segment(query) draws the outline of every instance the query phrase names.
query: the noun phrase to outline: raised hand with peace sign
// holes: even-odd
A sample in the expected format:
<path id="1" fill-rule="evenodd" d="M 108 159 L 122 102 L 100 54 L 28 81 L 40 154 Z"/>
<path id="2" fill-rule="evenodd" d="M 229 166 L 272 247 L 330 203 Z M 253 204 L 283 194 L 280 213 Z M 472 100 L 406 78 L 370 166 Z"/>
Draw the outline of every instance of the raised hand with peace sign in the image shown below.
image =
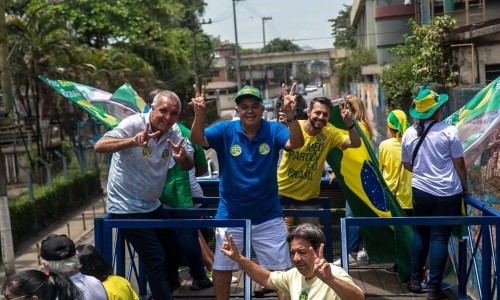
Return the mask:
<path id="1" fill-rule="evenodd" d="M 205 101 L 206 99 L 206 94 L 205 85 L 202 85 L 201 89 L 201 93 L 200 91 L 196 84 L 193 84 L 193 88 L 195 93 L 195 97 L 191 98 L 191 102 L 188 104 L 193 107 L 195 114 L 196 114 L 201 111 L 205 111 L 206 109 Z"/>
<path id="2" fill-rule="evenodd" d="M 287 123 L 288 122 L 290 122 L 296 119 L 296 97 L 295 92 L 297 87 L 297 83 L 293 83 L 293 84 L 289 92 L 288 93 L 287 88 L 285 84 L 283 82 L 282 86 L 282 90 L 281 92 L 284 99 L 283 106 L 282 110 L 285 115 Z"/>
<path id="3" fill-rule="evenodd" d="M 149 133 L 150 126 L 149 122 L 146 126 L 145 130 L 136 134 L 133 139 L 135 144 L 138 146 L 142 146 L 143 147 L 147 146 L 149 140 L 156 137 L 160 136 L 162 133 L 161 131 L 157 131 L 153 133 Z"/>
<path id="4" fill-rule="evenodd" d="M 309 247 L 309 251 L 311 252 L 314 259 L 314 266 L 313 271 L 316 276 L 320 279 L 325 282 L 331 280 L 332 276 L 330 263 L 325 259 L 323 254 L 324 248 L 324 244 L 322 243 L 319 248 L 318 250 L 318 254 L 316 254 L 316 253 L 312 247 Z"/>

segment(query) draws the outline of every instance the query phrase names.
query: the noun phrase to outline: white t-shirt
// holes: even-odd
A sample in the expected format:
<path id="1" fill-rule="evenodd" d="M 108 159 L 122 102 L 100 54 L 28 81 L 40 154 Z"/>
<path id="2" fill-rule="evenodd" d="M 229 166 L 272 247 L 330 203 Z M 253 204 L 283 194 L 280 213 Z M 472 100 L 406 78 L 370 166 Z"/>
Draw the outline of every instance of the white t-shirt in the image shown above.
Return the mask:
<path id="1" fill-rule="evenodd" d="M 458 194 L 463 191 L 459 177 L 453 163 L 453 159 L 463 157 L 465 153 L 456 128 L 446 123 L 438 122 L 429 131 L 417 152 L 413 167 L 412 175 L 412 186 L 427 193 L 438 196 L 450 196 Z M 414 150 L 420 138 L 417 135 L 416 124 L 406 130 L 402 138 L 401 157 L 402 162 L 411 163 Z M 423 124 L 426 129 L 432 121 L 428 120 Z"/>
<path id="2" fill-rule="evenodd" d="M 105 289 L 101 281 L 94 277 L 93 276 L 85 275 L 80 272 L 70 276 L 70 280 L 75 284 L 82 294 L 85 300 L 109 300 Z"/>

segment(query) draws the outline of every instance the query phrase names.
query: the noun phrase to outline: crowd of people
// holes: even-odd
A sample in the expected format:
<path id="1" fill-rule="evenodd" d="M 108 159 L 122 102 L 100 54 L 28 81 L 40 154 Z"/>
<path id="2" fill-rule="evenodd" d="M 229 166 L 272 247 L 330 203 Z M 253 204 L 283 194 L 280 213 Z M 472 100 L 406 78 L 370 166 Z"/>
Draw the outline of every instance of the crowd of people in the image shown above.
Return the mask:
<path id="1" fill-rule="evenodd" d="M 279 299 L 364 299 L 363 292 L 337 263 L 328 263 L 323 256 L 325 241 L 319 220 L 311 218 L 297 220 L 285 219 L 281 204 L 284 199 L 298 207 L 313 208 L 307 201 L 318 198 L 327 155 L 332 148 L 341 149 L 346 160 L 355 158 L 365 148 L 353 120 L 357 119 L 360 129 L 371 144 L 373 131 L 360 98 L 349 95 L 339 109 L 343 127 L 337 128 L 330 124 L 332 101 L 325 97 L 313 98 L 308 105 L 296 91 L 296 83 L 289 89 L 283 84 L 276 110 L 276 122 L 262 119 L 264 109 L 261 91 L 253 86 L 244 86 L 234 97 L 238 121 L 222 121 L 206 128 L 206 88 L 193 85 L 194 93 L 190 103 L 196 115 L 190 130 L 180 123 L 181 101 L 175 93 L 167 90 L 157 90 L 151 93 L 150 111 L 127 117 L 95 143 L 95 152 L 112 154 L 107 187 L 107 211 L 112 219 L 171 219 L 179 216 L 169 214 L 164 208 L 193 208 L 193 197 L 203 197 L 203 191 L 195 179 L 207 170 L 204 147 L 216 150 L 219 166 L 219 202 L 215 219 L 251 219 L 251 244 L 257 258 L 257 263 L 240 255 L 244 238 L 242 228 L 215 227 L 215 252 L 211 251 L 198 229 L 170 228 L 145 229 L 129 228 L 120 230 L 124 237 L 134 248 L 143 262 L 152 300 L 172 300 L 172 291 L 180 287 L 179 266 L 183 262 L 188 265 L 192 279 L 191 290 L 199 290 L 213 287 L 218 300 L 229 300 L 233 270 L 242 269 L 262 287 L 253 293 L 256 298 L 276 290 Z M 424 216 L 460 216 L 462 195 L 468 192 L 462 146 L 455 128 L 440 122 L 448 96 L 424 89 L 414 100 L 409 113 L 418 122 L 411 126 L 403 110 L 394 110 L 388 113 L 387 122 L 388 139 L 381 143 L 379 149 L 379 163 L 384 180 L 407 215 Z M 42 241 L 40 254 L 45 269 L 24 271 L 8 277 L 0 292 L 7 299 L 109 299 L 139 299 L 127 280 L 114 274 L 93 245 L 76 245 L 65 235 L 51 235 Z M 444 296 L 440 289 L 451 228 L 446 226 L 416 226 L 412 244 L 411 277 L 408 287 L 411 292 L 423 292 L 422 284 L 426 261 L 429 255 L 428 299 L 440 299 Z M 360 236 L 356 227 L 348 233 L 350 263 L 368 260 L 367 250 L 359 250 Z M 346 202 L 346 217 L 353 216 Z"/>

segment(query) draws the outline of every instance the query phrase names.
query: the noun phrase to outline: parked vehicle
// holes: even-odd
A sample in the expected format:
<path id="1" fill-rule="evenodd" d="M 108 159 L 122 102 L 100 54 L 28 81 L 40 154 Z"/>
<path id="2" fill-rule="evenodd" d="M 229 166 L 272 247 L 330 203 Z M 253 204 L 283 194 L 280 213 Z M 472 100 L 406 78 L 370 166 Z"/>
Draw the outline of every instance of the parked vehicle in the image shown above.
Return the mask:
<path id="1" fill-rule="evenodd" d="M 263 99 L 263 103 L 264 105 L 265 111 L 273 111 L 274 109 L 274 103 L 273 99 Z"/>
<path id="2" fill-rule="evenodd" d="M 305 90 L 308 92 L 312 92 L 317 90 L 317 87 L 313 85 L 310 85 L 306 86 Z"/>

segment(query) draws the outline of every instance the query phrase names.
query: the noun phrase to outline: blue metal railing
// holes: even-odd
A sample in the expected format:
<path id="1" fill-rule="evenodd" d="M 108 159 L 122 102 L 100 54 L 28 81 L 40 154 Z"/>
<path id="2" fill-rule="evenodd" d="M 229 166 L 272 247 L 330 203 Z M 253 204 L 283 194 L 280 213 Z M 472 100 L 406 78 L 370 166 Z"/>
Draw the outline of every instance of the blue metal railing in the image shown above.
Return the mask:
<path id="1" fill-rule="evenodd" d="M 125 241 L 119 233 L 119 229 L 128 228 L 177 228 L 181 227 L 186 228 L 211 227 L 243 227 L 244 231 L 245 256 L 250 259 L 251 224 L 249 220 L 216 220 L 212 219 L 182 220 L 149 220 L 143 219 L 131 220 L 111 219 L 107 217 L 102 218 L 96 218 L 94 222 L 95 234 L 95 246 L 102 253 L 106 263 L 114 266 L 116 274 L 121 276 L 126 277 L 125 272 Z M 139 285 L 139 295 L 147 295 L 146 284 L 146 278 L 140 262 L 137 280 Z M 244 295 L 245 299 L 250 299 L 251 293 L 251 279 L 245 274 L 244 283 Z M 116 242 L 113 250 L 113 229 L 118 229 L 118 233 L 116 237 Z M 134 264 L 134 254 L 129 247 L 130 263 Z"/>
<path id="2" fill-rule="evenodd" d="M 296 217 L 317 217 L 323 220 L 323 230 L 327 245 L 333 245 L 333 233 L 330 229 L 332 228 L 332 218 L 330 208 L 330 199 L 326 197 L 319 197 L 319 198 L 307 201 L 307 203 L 303 201 L 292 201 L 286 200 L 281 203 L 283 205 L 287 205 L 292 204 L 298 206 L 306 204 L 309 205 L 318 205 L 322 207 L 321 209 L 283 209 L 283 213 L 285 216 Z M 204 211 L 209 212 L 215 212 L 209 209 L 197 208 L 199 209 L 188 209 L 184 210 L 174 209 L 176 213 L 180 212 L 185 217 L 196 217 L 205 216 L 208 214 L 203 214 Z M 193 204 L 212 205 L 210 206 L 218 205 L 219 199 L 218 197 L 193 197 Z M 329 261 L 333 260 L 333 247 L 325 247 L 325 256 Z"/>
<path id="3" fill-rule="evenodd" d="M 345 270 L 349 271 L 347 244 L 347 228 L 350 226 L 392 226 L 415 225 L 445 225 L 449 226 L 460 225 L 467 225 L 468 229 L 471 252 L 470 268 L 467 268 L 467 245 L 464 240 L 459 241 L 459 249 L 456 260 L 456 265 L 458 281 L 458 290 L 459 296 L 465 296 L 467 292 L 467 280 L 473 268 L 475 271 L 479 295 L 480 299 L 492 299 L 496 289 L 497 293 L 497 299 L 500 299 L 500 295 L 498 293 L 500 285 L 496 268 L 500 261 L 498 244 L 500 236 L 500 232 L 495 229 L 495 238 L 492 240 L 493 232 L 490 227 L 500 225 L 500 212 L 490 206 L 479 201 L 467 195 L 465 202 L 483 213 L 483 216 L 477 217 L 416 217 L 366 218 L 354 217 L 356 218 L 343 218 L 340 220 L 341 226 L 341 244 L 342 266 Z M 472 241 L 470 229 L 472 225 L 481 225 L 481 231 L 477 241 Z M 482 258 L 480 267 L 475 258 L 475 255 L 478 250 L 478 244 L 482 239 L 481 256 Z M 494 274 L 492 282 L 492 273 Z"/>
<path id="4" fill-rule="evenodd" d="M 491 227 L 500 223 L 500 212 L 489 205 L 468 196 L 465 200 L 468 206 L 479 211 L 483 217 L 465 217 L 449 218 L 445 217 L 433 218 L 426 217 L 386 218 L 345 218 L 340 220 L 341 232 L 342 261 L 347 262 L 347 239 L 346 234 L 348 226 L 450 225 L 468 225 L 468 245 L 466 239 L 458 242 L 458 254 L 452 246 L 451 253 L 457 273 L 459 295 L 467 295 L 467 281 L 473 272 L 476 277 L 477 287 L 480 299 L 491 299 L 498 289 L 499 283 L 496 267 L 499 261 L 497 242 L 500 233 L 496 232 L 494 239 Z M 248 220 L 240 220 L 235 223 L 231 220 L 197 219 L 201 216 L 215 216 L 218 197 L 193 198 L 194 203 L 207 205 L 211 208 L 181 209 L 174 209 L 176 214 L 186 219 L 178 220 L 112 220 L 105 217 L 96 219 L 95 225 L 96 247 L 101 250 L 107 262 L 113 265 L 119 275 L 125 274 L 125 244 L 118 230 L 115 230 L 115 246 L 113 250 L 113 229 L 126 228 L 187 227 L 243 227 L 242 223 L 237 223 L 244 221 L 246 230 L 245 251 L 246 256 L 250 257 L 250 225 Z M 323 219 L 324 231 L 329 246 L 325 250 L 325 255 L 329 261 L 333 261 L 333 240 L 331 203 L 337 207 L 336 201 L 343 205 L 345 201 L 342 197 L 338 199 L 331 196 L 329 198 L 321 197 L 317 200 L 306 204 L 320 204 L 324 209 L 283 209 L 285 216 L 304 217 L 318 217 Z M 129 267 L 129 276 L 132 270 L 140 285 L 139 295 L 146 295 L 146 283 L 144 273 L 139 262 L 139 268 Z M 218 180 L 202 180 L 201 183 L 206 195 L 218 195 Z M 250 279 L 245 275 L 244 287 L 245 299 L 250 299 L 251 291 Z M 328 189 L 338 192 L 339 188 L 336 184 L 331 185 L 324 179 L 321 184 L 322 192 Z M 476 241 L 472 240 L 471 225 L 480 225 L 481 229 Z M 480 253 L 482 257 L 481 261 L 476 260 L 476 253 Z M 134 257 L 133 251 L 128 244 L 130 256 Z M 471 249 L 469 255 L 467 251 L 467 245 Z M 471 258 L 468 266 L 468 254 Z M 342 266 L 348 270 L 348 266 Z M 478 244 L 482 243 L 481 249 Z M 281 204 L 291 204 L 286 202 Z"/>
<path id="5" fill-rule="evenodd" d="M 157 228 L 164 227 L 175 228 L 179 227 L 202 228 L 207 227 L 211 228 L 218 227 L 245 227 L 245 256 L 250 259 L 251 255 L 250 240 L 251 242 L 251 224 L 250 220 L 230 220 L 200 219 L 200 217 L 211 216 L 215 216 L 216 208 L 201 208 L 179 209 L 170 208 L 165 210 L 175 212 L 176 216 L 181 217 L 186 219 L 158 220 L 139 219 L 133 220 L 110 219 L 108 215 L 95 219 L 94 223 L 95 233 L 95 247 L 100 250 L 106 262 L 114 267 L 116 274 L 130 279 L 132 270 L 139 284 L 139 295 L 147 295 L 146 278 L 141 264 L 139 261 L 139 268 L 135 267 L 134 261 L 135 253 L 125 241 L 121 235 L 119 229 L 124 228 Z M 333 245 L 333 235 L 331 230 L 326 230 L 332 227 L 329 199 L 325 197 L 321 197 L 310 201 L 306 204 L 322 205 L 323 209 L 283 209 L 284 216 L 303 217 L 318 217 L 323 219 L 324 229 L 327 245 Z M 207 205 L 217 205 L 219 200 L 218 197 L 205 197 L 203 198 L 193 198 L 193 203 Z M 250 279 L 245 273 L 244 286 L 244 291 L 245 299 L 250 299 L 251 291 Z M 125 274 L 126 262 L 125 247 L 126 245 L 130 258 L 130 265 L 128 275 Z M 325 257 L 331 261 L 333 258 L 333 247 L 325 247 Z M 113 230 L 116 229 L 116 235 L 113 240 Z M 282 204 L 290 204 L 288 201 Z"/>

